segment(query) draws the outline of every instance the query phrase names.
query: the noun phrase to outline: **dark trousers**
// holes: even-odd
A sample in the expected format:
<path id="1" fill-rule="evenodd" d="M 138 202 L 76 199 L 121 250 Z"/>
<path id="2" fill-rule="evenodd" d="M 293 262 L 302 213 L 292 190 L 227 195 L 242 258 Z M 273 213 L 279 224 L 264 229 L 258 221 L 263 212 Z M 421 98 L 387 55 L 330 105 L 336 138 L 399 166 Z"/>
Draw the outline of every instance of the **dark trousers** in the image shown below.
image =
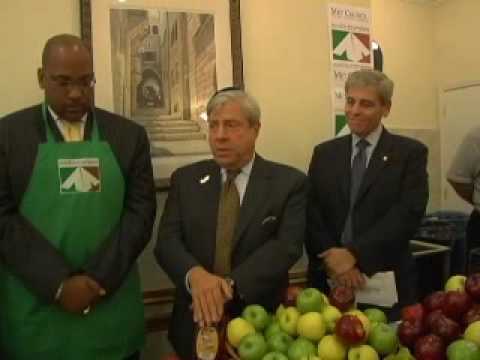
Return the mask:
<path id="1" fill-rule="evenodd" d="M 475 208 L 471 214 L 468 222 L 466 230 L 467 242 L 467 249 L 468 253 L 472 248 L 480 247 L 480 214 Z"/>
<path id="2" fill-rule="evenodd" d="M 470 251 L 476 248 L 480 247 L 480 214 L 475 208 L 471 214 L 469 220 L 467 224 L 466 233 L 466 237 L 467 247 L 466 252 L 468 264 L 468 268 L 469 272 L 474 271 L 478 271 L 478 263 L 477 265 L 478 260 L 470 258 Z M 473 260 L 473 264 L 470 264 L 471 260 Z"/>
<path id="3" fill-rule="evenodd" d="M 130 356 L 124 359 L 127 360 L 140 360 L 140 352 L 137 352 L 135 353 Z"/>

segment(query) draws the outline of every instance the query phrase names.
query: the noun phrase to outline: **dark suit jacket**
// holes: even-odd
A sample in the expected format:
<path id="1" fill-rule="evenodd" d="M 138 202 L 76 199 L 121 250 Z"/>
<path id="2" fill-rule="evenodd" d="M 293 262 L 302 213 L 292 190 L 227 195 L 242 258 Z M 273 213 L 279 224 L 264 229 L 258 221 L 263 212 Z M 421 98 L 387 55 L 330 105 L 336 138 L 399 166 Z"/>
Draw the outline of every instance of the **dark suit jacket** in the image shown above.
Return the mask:
<path id="1" fill-rule="evenodd" d="M 281 291 L 288 283 L 288 271 L 301 255 L 305 231 L 306 178 L 304 174 L 292 168 L 265 160 L 256 155 L 242 204 L 240 216 L 234 236 L 234 248 L 232 254 L 232 271 L 231 276 L 246 303 L 260 303 L 271 310 L 278 304 Z M 177 170 L 171 177 L 171 187 L 159 228 L 158 241 L 155 251 L 158 262 L 177 287 L 175 303 L 170 326 L 169 336 L 177 352 L 185 359 L 191 359 L 193 339 L 193 321 L 190 306 L 192 299 L 185 286 L 185 275 L 193 266 L 200 265 L 212 272 L 214 260 L 216 227 L 219 197 L 221 189 L 221 175 L 219 166 L 212 160 L 206 160 Z M 210 180 L 201 182 L 208 175 Z"/>
<path id="2" fill-rule="evenodd" d="M 423 217 L 428 198 L 428 178 L 426 170 L 427 156 L 427 147 L 415 140 L 392 134 L 384 129 L 371 157 L 354 205 L 352 218 L 354 239 L 350 248 L 356 257 L 360 270 L 370 276 L 376 272 L 391 270 L 395 272 L 400 304 L 415 301 L 414 265 L 409 248 L 409 242 Z M 318 145 L 314 150 L 309 169 L 310 190 L 307 208 L 307 225 L 308 231 L 306 246 L 310 259 L 309 267 L 311 280 L 318 283 L 325 274 L 316 255 L 332 247 L 341 247 L 341 237 L 349 209 L 352 140 L 349 134 Z"/>
<path id="3" fill-rule="evenodd" d="M 126 184 L 125 205 L 120 222 L 84 269 L 73 269 L 62 256 L 18 211 L 23 196 L 27 188 L 35 163 L 38 145 L 46 141 L 46 134 L 40 106 L 34 106 L 9 115 L 0 120 L 0 261 L 20 277 L 29 288 L 46 301 L 52 301 L 61 282 L 73 272 L 84 271 L 97 281 L 110 293 L 116 290 L 121 284 L 150 238 L 155 214 L 156 204 L 153 177 L 148 140 L 144 129 L 131 121 L 100 109 L 95 111 L 101 138 L 109 143 L 123 173 Z M 49 118 L 49 123 L 58 141 L 64 141 L 53 120 Z M 91 116 L 88 116 L 84 135 L 89 139 L 92 125 Z"/>

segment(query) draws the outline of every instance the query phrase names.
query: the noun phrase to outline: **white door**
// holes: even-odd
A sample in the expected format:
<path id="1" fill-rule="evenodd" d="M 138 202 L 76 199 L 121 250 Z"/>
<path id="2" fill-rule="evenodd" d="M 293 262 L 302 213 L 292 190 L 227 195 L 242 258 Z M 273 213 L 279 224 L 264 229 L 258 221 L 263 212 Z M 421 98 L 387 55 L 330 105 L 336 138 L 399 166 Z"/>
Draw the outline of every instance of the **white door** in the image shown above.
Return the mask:
<path id="1" fill-rule="evenodd" d="M 474 127 L 480 125 L 480 81 L 450 87 L 443 90 L 440 96 L 440 104 L 441 122 L 440 124 L 442 176 L 442 209 L 463 211 L 469 213 L 472 207 L 455 194 L 453 188 L 446 182 L 446 174 L 459 145 L 468 131 Z"/>

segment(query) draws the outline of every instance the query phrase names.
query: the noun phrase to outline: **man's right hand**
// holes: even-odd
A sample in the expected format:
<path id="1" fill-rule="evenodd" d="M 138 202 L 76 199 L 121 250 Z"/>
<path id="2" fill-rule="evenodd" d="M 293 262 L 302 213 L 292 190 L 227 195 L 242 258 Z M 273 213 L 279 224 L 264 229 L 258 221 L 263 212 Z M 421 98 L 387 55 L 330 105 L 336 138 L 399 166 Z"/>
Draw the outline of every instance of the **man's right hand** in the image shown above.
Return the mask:
<path id="1" fill-rule="evenodd" d="M 97 282 L 88 276 L 84 275 L 75 275 L 63 281 L 63 288 L 58 300 L 63 309 L 69 312 L 76 313 L 81 313 L 95 303 L 99 301 L 100 297 L 104 296 L 106 292 Z"/>
<path id="2" fill-rule="evenodd" d="M 220 321 L 221 317 L 223 316 L 224 304 L 232 298 L 233 294 L 233 290 L 225 279 L 214 274 L 209 273 L 203 268 L 199 266 L 195 266 L 190 270 L 189 279 L 193 303 L 193 317 L 195 322 L 202 326 L 211 324 Z"/>

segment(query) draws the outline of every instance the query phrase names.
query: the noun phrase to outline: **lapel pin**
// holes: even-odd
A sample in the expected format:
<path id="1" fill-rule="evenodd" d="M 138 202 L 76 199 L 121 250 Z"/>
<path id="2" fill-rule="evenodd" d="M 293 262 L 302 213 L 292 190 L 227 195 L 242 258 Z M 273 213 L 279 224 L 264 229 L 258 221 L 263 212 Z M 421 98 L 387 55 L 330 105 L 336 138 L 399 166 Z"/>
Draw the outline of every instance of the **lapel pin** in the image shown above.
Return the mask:
<path id="1" fill-rule="evenodd" d="M 203 177 L 199 180 L 200 185 L 201 184 L 203 184 L 207 183 L 210 179 L 210 175 L 207 175 Z"/>
<path id="2" fill-rule="evenodd" d="M 385 163 L 388 159 L 388 156 L 383 156 L 383 160 Z"/>

